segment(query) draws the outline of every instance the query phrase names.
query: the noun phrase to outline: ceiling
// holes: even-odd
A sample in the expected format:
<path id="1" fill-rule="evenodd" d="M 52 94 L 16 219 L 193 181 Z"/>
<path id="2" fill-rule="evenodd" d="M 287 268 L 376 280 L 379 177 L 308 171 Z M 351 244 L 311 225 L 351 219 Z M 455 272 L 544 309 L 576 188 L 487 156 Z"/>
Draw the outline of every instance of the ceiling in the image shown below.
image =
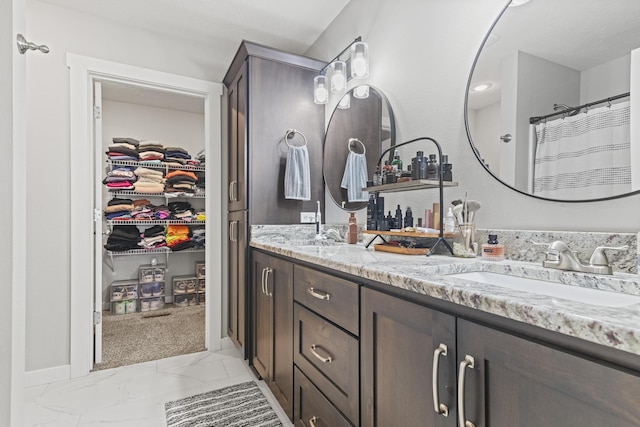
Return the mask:
<path id="1" fill-rule="evenodd" d="M 226 70 L 243 39 L 303 55 L 351 0 L 323 0 L 321 4 L 295 0 L 133 0 L 40 0 L 44 2 L 102 18 L 110 21 L 143 29 L 158 34 L 196 44 L 216 54 L 218 68 Z M 112 82 L 104 82 L 103 87 L 103 99 L 202 113 L 204 101 L 197 97 L 170 95 L 159 91 Z"/>
<path id="2" fill-rule="evenodd" d="M 503 58 L 517 51 L 524 52 L 579 71 L 583 71 L 628 54 L 633 49 L 640 47 L 640 6 L 637 0 L 561 0 L 532 0 L 524 5 L 507 9 L 492 31 L 493 36 L 484 48 L 474 71 L 473 82 L 494 81 L 495 90 L 481 93 L 470 94 L 469 107 L 473 109 L 482 108 L 500 100 L 500 64 Z"/>

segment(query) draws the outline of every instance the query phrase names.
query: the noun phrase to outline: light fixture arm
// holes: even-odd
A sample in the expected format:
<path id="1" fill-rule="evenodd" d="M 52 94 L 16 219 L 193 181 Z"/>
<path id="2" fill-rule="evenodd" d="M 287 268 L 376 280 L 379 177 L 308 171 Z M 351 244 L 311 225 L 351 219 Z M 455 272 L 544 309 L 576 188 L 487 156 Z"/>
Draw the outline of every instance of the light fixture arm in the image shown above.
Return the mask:
<path id="1" fill-rule="evenodd" d="M 326 72 L 327 68 L 335 61 L 339 59 L 343 54 L 349 50 L 352 45 L 358 42 L 362 41 L 362 38 L 363 37 L 359 36 L 352 42 L 335 57 L 330 61 L 321 69 L 320 68 L 319 74 L 322 75 Z"/>
<path id="2" fill-rule="evenodd" d="M 435 139 L 428 137 L 420 137 L 408 141 L 393 145 L 382 152 L 377 163 L 378 170 L 380 170 L 381 162 L 385 155 L 385 154 L 402 146 L 410 144 L 418 141 L 427 140 L 432 142 L 437 147 L 439 169 L 438 173 L 439 189 L 439 236 L 437 240 L 426 255 L 430 256 L 441 241 L 449 250 L 453 255 L 453 250 L 449 244 L 444 238 L 444 231 L 443 227 L 444 223 L 443 207 L 443 188 L 442 165 L 442 150 L 440 144 Z M 378 192 L 375 192 L 376 200 L 378 196 Z"/>

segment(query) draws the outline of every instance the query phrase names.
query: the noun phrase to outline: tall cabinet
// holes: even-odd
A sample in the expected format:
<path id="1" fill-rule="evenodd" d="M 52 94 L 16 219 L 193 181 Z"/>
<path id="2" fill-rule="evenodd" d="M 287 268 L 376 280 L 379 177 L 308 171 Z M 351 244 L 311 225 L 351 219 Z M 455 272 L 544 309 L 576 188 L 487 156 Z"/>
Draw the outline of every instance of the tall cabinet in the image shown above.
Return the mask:
<path id="1" fill-rule="evenodd" d="M 248 229 L 251 224 L 290 224 L 299 222 L 301 211 L 316 211 L 316 200 L 324 201 L 324 186 L 322 174 L 322 149 L 324 137 L 324 106 L 314 104 L 312 90 L 314 77 L 326 63 L 243 40 L 224 78 L 225 92 L 224 98 L 227 105 L 227 137 L 226 156 L 227 160 L 228 274 L 228 335 L 243 352 L 245 357 L 250 357 L 247 346 L 246 327 L 253 303 L 248 300 Z M 311 197 L 309 201 L 290 200 L 284 198 L 284 176 L 288 147 L 283 138 L 288 129 L 296 129 L 306 137 L 310 168 Z"/>

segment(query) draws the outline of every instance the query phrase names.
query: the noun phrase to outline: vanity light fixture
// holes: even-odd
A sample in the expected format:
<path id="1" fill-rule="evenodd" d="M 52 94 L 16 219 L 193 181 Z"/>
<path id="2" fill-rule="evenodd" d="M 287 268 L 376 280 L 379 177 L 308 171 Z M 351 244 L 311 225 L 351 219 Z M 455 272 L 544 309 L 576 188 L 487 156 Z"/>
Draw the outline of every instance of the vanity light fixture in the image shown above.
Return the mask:
<path id="1" fill-rule="evenodd" d="M 353 96 L 356 98 L 360 99 L 364 99 L 368 97 L 369 95 L 369 86 L 367 85 L 361 85 L 356 87 L 355 87 L 353 91 Z"/>
<path id="2" fill-rule="evenodd" d="M 319 75 L 314 78 L 314 102 L 317 104 L 327 104 L 329 97 L 329 93 L 327 87 L 327 79 L 325 75 Z"/>
<path id="3" fill-rule="evenodd" d="M 523 5 L 529 2 L 531 0 L 511 0 L 509 7 L 515 7 Z"/>
<path id="4" fill-rule="evenodd" d="M 319 75 L 314 78 L 314 102 L 317 104 L 327 104 L 329 99 L 329 90 L 334 93 L 342 93 L 346 91 L 349 78 L 363 79 L 369 76 L 369 52 L 367 43 L 363 42 L 360 36 L 359 36 L 324 67 L 319 71 Z M 340 58 L 348 52 L 350 57 L 345 60 Z"/>
<path id="5" fill-rule="evenodd" d="M 337 106 L 337 108 L 342 109 L 346 109 L 350 108 L 350 94 L 347 93 L 342 97 Z"/>
<path id="6" fill-rule="evenodd" d="M 491 88 L 494 85 L 490 82 L 484 82 L 476 85 L 471 88 L 471 91 L 476 92 L 483 92 Z"/>

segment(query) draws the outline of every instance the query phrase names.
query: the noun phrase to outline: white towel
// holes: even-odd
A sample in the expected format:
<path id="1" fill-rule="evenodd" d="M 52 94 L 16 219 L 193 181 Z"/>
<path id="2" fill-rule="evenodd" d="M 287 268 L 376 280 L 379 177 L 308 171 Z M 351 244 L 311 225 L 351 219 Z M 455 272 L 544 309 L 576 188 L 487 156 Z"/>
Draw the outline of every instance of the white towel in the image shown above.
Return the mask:
<path id="1" fill-rule="evenodd" d="M 288 149 L 284 183 L 285 199 L 306 200 L 310 200 L 310 177 L 309 158 L 307 149 L 306 146 L 290 146 Z"/>
<path id="2" fill-rule="evenodd" d="M 347 189 L 348 202 L 365 202 L 369 200 L 368 192 L 362 190 L 367 185 L 367 163 L 365 154 L 361 154 L 349 151 L 341 184 L 342 188 Z"/>

